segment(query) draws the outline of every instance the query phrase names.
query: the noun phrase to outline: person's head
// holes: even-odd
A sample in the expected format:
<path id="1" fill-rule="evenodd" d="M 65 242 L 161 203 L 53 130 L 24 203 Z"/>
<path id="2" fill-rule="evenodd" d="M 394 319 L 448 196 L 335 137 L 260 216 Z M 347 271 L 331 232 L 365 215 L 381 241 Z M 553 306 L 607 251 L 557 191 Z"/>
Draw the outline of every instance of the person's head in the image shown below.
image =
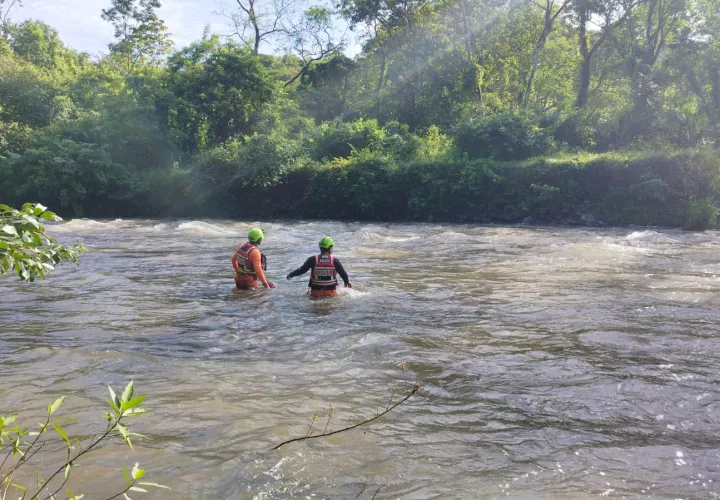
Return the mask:
<path id="1" fill-rule="evenodd" d="M 324 253 L 331 254 L 334 246 L 334 242 L 332 238 L 328 236 L 324 236 L 319 242 L 319 246 L 321 253 Z"/>
<path id="2" fill-rule="evenodd" d="M 264 237 L 264 233 L 261 229 L 257 228 L 253 228 L 249 231 L 248 236 L 248 241 L 253 244 L 255 245 L 259 245 L 262 241 Z"/>

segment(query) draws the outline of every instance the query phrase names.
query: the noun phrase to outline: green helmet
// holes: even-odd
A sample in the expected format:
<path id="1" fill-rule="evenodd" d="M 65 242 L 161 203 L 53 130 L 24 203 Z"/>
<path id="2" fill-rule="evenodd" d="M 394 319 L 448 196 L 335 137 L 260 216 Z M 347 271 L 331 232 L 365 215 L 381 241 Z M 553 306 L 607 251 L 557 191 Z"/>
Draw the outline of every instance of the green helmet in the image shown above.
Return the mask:
<path id="1" fill-rule="evenodd" d="M 248 235 L 248 239 L 250 243 L 256 243 L 260 240 L 264 238 L 264 233 L 261 229 L 257 228 L 253 228 L 249 231 Z"/>
<path id="2" fill-rule="evenodd" d="M 331 237 L 327 236 L 324 236 L 319 242 L 319 247 L 326 250 L 334 246 L 334 241 Z"/>

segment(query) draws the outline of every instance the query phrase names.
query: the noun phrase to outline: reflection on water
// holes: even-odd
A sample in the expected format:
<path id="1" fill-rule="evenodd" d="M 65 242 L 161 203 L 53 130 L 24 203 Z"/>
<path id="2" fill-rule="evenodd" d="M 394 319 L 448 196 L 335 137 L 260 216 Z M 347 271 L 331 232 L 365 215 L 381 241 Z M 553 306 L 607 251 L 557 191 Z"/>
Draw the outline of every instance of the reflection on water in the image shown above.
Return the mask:
<path id="1" fill-rule="evenodd" d="M 720 377 L 720 234 L 687 234 L 677 231 L 481 227 L 448 225 L 376 225 L 329 223 L 264 223 L 270 278 L 280 286 L 274 291 L 233 292 L 230 255 L 253 222 L 77 220 L 50 230 L 63 242 L 81 238 L 93 250 L 78 267 L 66 265 L 49 280 L 26 285 L 7 279 L 0 309 L 0 414 L 15 411 L 34 417 L 58 394 L 70 393 L 66 412 L 102 427 L 101 412 L 107 384 L 119 386 L 134 378 L 139 391 L 148 395 L 152 415 L 136 423 L 136 430 L 149 436 L 132 451 L 110 446 L 79 472 L 91 497 L 114 480 L 123 483 L 119 462 L 141 462 L 157 481 L 173 486 L 173 498 L 289 498 L 302 497 L 369 498 L 381 487 L 376 498 L 584 498 L 594 497 L 707 498 L 720 496 L 720 428 L 717 388 Z M 314 252 L 317 240 L 327 232 L 337 240 L 336 252 L 349 271 L 355 287 L 332 300 L 312 301 L 305 294 L 305 279 L 285 280 L 284 276 Z M 421 395 L 369 428 L 269 451 L 277 442 L 306 433 L 312 414 L 326 415 L 332 403 L 335 429 L 385 406 L 392 391 L 416 379 L 424 386 Z M 75 424 L 74 433 L 93 431 Z M 406 362 L 405 380 L 398 363 Z"/>

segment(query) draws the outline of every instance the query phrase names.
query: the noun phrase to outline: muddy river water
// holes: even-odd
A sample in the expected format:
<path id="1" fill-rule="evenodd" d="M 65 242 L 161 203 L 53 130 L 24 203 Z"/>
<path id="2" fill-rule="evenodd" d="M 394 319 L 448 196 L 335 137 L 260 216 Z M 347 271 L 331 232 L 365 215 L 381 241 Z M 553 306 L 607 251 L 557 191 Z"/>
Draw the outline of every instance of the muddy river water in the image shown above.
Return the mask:
<path id="1" fill-rule="evenodd" d="M 135 421 L 131 429 L 148 436 L 135 442 L 135 453 L 118 443 L 106 446 L 75 472 L 88 499 L 124 485 L 120 463 L 142 463 L 150 480 L 172 486 L 172 493 L 157 492 L 141 498 L 470 498 L 719 498 L 720 483 L 720 233 L 687 233 L 671 230 L 596 229 L 310 222 L 263 222 L 269 277 L 279 285 L 275 291 L 233 292 L 230 256 L 255 221 L 76 220 L 49 229 L 62 243 L 81 239 L 91 250 L 78 265 L 64 265 L 49 279 L 26 285 L 5 277 L 0 305 L 0 413 L 17 413 L 33 422 L 56 396 L 69 394 L 64 413 L 81 419 L 67 428 L 71 434 L 87 436 L 104 428 L 103 409 L 108 384 L 118 387 L 133 379 L 152 413 Z M 337 253 L 355 285 L 332 300 L 312 301 L 305 296 L 306 278 L 287 282 L 283 277 L 315 252 L 316 243 L 325 233 L 334 236 Z M 269 451 L 276 443 L 306 433 L 315 413 L 315 430 L 338 429 L 373 415 L 417 380 L 422 391 L 382 419 L 364 428 Z"/>

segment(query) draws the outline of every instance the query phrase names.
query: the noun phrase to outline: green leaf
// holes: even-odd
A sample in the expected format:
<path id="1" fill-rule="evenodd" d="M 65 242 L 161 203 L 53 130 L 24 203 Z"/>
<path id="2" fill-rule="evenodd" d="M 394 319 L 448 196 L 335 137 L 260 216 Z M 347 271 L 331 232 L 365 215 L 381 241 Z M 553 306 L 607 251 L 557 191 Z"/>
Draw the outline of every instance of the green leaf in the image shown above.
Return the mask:
<path id="1" fill-rule="evenodd" d="M 126 482 L 129 487 L 132 483 L 131 477 L 130 476 L 125 465 L 123 464 L 122 463 L 122 467 Z"/>
<path id="2" fill-rule="evenodd" d="M 35 206 L 33 211 L 34 215 L 38 216 L 47 210 L 47 207 L 46 207 L 39 203 L 38 202 Z"/>
<path id="3" fill-rule="evenodd" d="M 140 485 L 153 487 L 170 490 L 172 489 L 167 486 L 150 482 L 139 482 L 136 484 Z"/>
<path id="4" fill-rule="evenodd" d="M 70 475 L 71 464 L 67 464 L 67 465 L 65 468 L 64 476 L 65 480 L 68 480 Z"/>
<path id="5" fill-rule="evenodd" d="M 132 476 L 134 480 L 136 480 L 140 479 L 144 476 L 145 472 L 144 470 L 139 468 L 139 463 L 136 463 L 132 470 Z"/>
<path id="6" fill-rule="evenodd" d="M 61 407 L 64 402 L 65 398 L 65 396 L 61 396 L 63 397 L 57 399 L 53 404 L 48 407 L 48 415 L 51 415 Z"/>
<path id="7" fill-rule="evenodd" d="M 148 491 L 142 488 L 135 486 L 129 488 L 130 491 L 135 491 L 140 492 L 147 493 Z"/>
<path id="8" fill-rule="evenodd" d="M 125 441 L 130 447 L 134 452 L 134 450 L 131 441 L 129 437 L 129 432 L 127 428 L 124 424 L 118 424 L 117 428 L 120 433 L 123 437 Z"/>
<path id="9" fill-rule="evenodd" d="M 53 427 L 64 440 L 67 444 L 69 447 L 70 445 L 70 441 L 64 429 L 60 426 L 54 423 L 51 424 Z"/>
<path id="10" fill-rule="evenodd" d="M 121 408 L 123 411 L 128 410 L 135 408 L 141 404 L 145 400 L 145 396 L 138 396 L 128 400 L 124 400 L 122 408 Z"/>
<path id="11" fill-rule="evenodd" d="M 132 399 L 134 391 L 134 385 L 133 381 L 130 381 L 127 385 L 123 392 L 122 397 L 122 403 L 126 403 L 130 400 Z"/>
<path id="12" fill-rule="evenodd" d="M 125 493 L 123 493 L 123 498 L 124 496 L 125 500 L 133 500 Z"/>
<path id="13" fill-rule="evenodd" d="M 108 400 L 107 402 L 108 404 L 118 416 L 121 412 L 119 407 L 117 406 L 113 400 Z M 108 415 L 110 415 L 109 412 Z"/>
<path id="14" fill-rule="evenodd" d="M 13 236 L 19 237 L 17 230 L 14 226 L 8 225 L 6 225 L 1 228 L 0 229 L 0 233 L 5 233 L 10 235 Z"/>
<path id="15" fill-rule="evenodd" d="M 55 213 L 48 211 L 47 211 L 38 216 L 42 219 L 54 222 L 61 222 L 63 219 L 55 214 Z"/>
<path id="16" fill-rule="evenodd" d="M 16 484 L 12 484 L 10 485 L 22 491 L 27 491 L 27 488 L 21 485 Z"/>

